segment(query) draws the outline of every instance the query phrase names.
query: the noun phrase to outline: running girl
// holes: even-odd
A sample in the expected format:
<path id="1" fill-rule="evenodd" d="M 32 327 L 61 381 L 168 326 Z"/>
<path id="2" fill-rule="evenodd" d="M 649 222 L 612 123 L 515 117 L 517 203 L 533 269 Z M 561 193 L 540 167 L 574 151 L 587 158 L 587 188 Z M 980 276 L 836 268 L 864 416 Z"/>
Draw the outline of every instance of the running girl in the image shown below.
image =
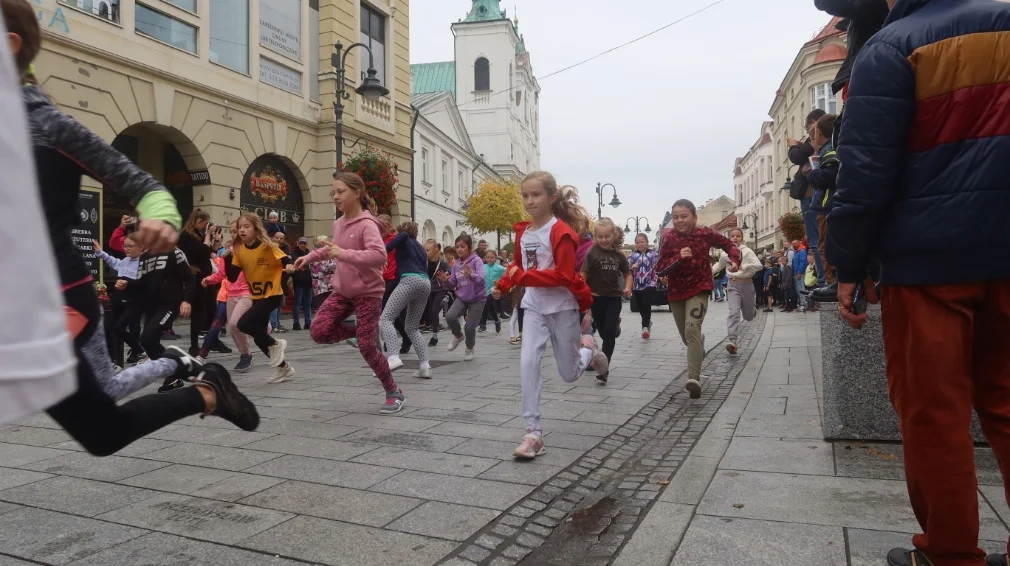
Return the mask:
<path id="1" fill-rule="evenodd" d="M 177 316 L 185 318 L 191 315 L 190 303 L 183 301 L 187 287 L 194 285 L 192 274 L 186 257 L 180 249 L 176 248 L 169 253 L 157 254 L 146 252 L 140 257 L 139 278 L 135 283 L 126 283 L 123 279 L 116 283 L 125 283 L 123 289 L 137 288 L 136 292 L 144 299 L 144 327 L 140 337 L 140 343 L 147 356 L 153 360 L 160 359 L 166 350 L 160 342 L 165 329 L 170 328 Z M 182 387 L 186 384 L 179 376 L 168 376 L 158 392 L 163 392 Z"/>
<path id="2" fill-rule="evenodd" d="M 341 172 L 334 176 L 332 196 L 337 210 L 343 214 L 333 224 L 333 239 L 328 245 L 296 260 L 295 269 L 303 269 L 313 263 L 330 258 L 336 260 L 336 272 L 332 281 L 332 291 L 315 316 L 311 331 L 312 339 L 318 343 L 337 343 L 356 336 L 360 353 L 382 383 L 386 398 L 380 413 L 389 414 L 401 411 L 405 398 L 403 393 L 394 380 L 385 357 L 379 351 L 377 333 L 384 290 L 383 270 L 387 253 L 380 231 L 381 222 L 374 217 L 375 203 L 368 194 L 363 181 L 355 173 Z M 356 316 L 357 325 L 347 324 L 346 320 L 353 312 Z"/>
<path id="3" fill-rule="evenodd" d="M 249 288 L 244 275 L 240 272 L 234 283 L 227 280 L 227 265 L 231 263 L 234 247 L 234 241 L 229 241 L 226 245 L 226 253 L 221 259 L 221 268 L 211 276 L 203 280 L 202 284 L 206 287 L 220 283 L 225 294 L 226 307 L 225 312 L 229 332 L 240 353 L 239 361 L 232 371 L 239 372 L 248 372 L 252 362 L 252 357 L 248 342 L 248 337 L 238 329 L 238 322 L 252 305 Z M 233 222 L 230 227 L 230 234 L 238 234 L 237 222 Z M 205 340 L 204 349 L 209 348 Z"/>
<path id="4" fill-rule="evenodd" d="M 126 257 L 122 259 L 115 258 L 103 251 L 100 243 L 96 239 L 93 243 L 96 255 L 117 272 L 117 282 L 112 286 L 115 290 L 112 295 L 109 316 L 105 321 L 105 329 L 108 348 L 114 362 L 120 367 L 125 367 L 124 355 L 122 346 L 123 342 L 140 357 L 142 350 L 139 340 L 139 332 L 135 332 L 140 325 L 140 321 L 143 311 L 143 299 L 136 293 L 137 287 L 127 290 L 127 285 L 131 282 L 136 282 L 139 277 L 140 256 L 144 252 L 137 243 L 135 236 L 131 233 L 123 238 L 122 246 Z"/>
<path id="5" fill-rule="evenodd" d="M 651 337 L 652 319 L 652 302 L 658 284 L 658 280 L 655 269 L 658 256 L 655 251 L 649 249 L 647 235 L 643 233 L 638 233 L 635 238 L 636 251 L 630 255 L 629 260 L 633 276 L 633 292 L 642 322 L 642 338 L 647 340 Z"/>
<path id="6" fill-rule="evenodd" d="M 609 362 L 612 358 L 618 332 L 620 315 L 623 307 L 623 296 L 630 296 L 632 292 L 632 279 L 627 257 L 613 246 L 618 229 L 611 219 L 604 217 L 597 221 L 595 227 L 595 244 L 587 253 L 581 272 L 588 284 L 593 296 L 591 309 L 594 322 L 602 341 L 602 350 Z M 597 373 L 597 380 L 606 383 L 608 378 L 608 372 Z"/>
<path id="7" fill-rule="evenodd" d="M 709 255 L 710 248 L 720 248 L 729 254 L 729 265 L 735 271 L 739 269 L 741 258 L 740 250 L 728 239 L 710 228 L 697 226 L 697 213 L 694 204 L 690 200 L 682 199 L 675 202 L 672 208 L 672 220 L 675 227 L 663 237 L 656 271 L 663 272 L 666 268 L 674 266 L 668 274 L 668 297 L 673 315 L 683 342 L 687 346 L 688 362 L 688 377 L 685 388 L 694 400 L 701 396 L 700 372 L 705 355 L 702 328 L 714 282 Z"/>
<path id="8" fill-rule="evenodd" d="M 578 379 L 589 365 L 593 364 L 599 373 L 606 374 L 609 368 L 606 357 L 598 348 L 590 335 L 580 336 L 580 311 L 589 309 L 592 299 L 589 288 L 575 270 L 578 235 L 569 225 L 588 225 L 588 214 L 577 202 L 577 193 L 574 187 L 558 188 L 553 175 L 545 172 L 534 172 L 526 177 L 520 186 L 525 210 L 531 215 L 532 221 L 515 224 L 517 248 L 516 262 L 511 265 L 492 293 L 498 298 L 517 284 L 527 288 L 521 305 L 524 309 L 524 337 L 521 348 L 521 381 L 523 416 L 526 422 L 526 435 L 513 453 L 516 458 L 531 459 L 545 451 L 540 423 L 542 382 L 541 363 L 548 339 L 552 344 L 559 374 L 564 381 L 570 383 Z"/>
<path id="9" fill-rule="evenodd" d="M 459 258 L 458 263 L 452 267 L 451 275 L 443 273 L 437 277 L 444 283 L 445 287 L 455 292 L 456 299 L 445 316 L 454 337 L 446 349 L 451 352 L 456 349 L 465 339 L 464 361 L 474 360 L 474 349 L 476 338 L 476 331 L 487 297 L 484 262 L 473 252 L 471 236 L 463 234 L 456 239 L 455 248 Z M 465 329 L 461 329 L 459 318 L 466 314 Z"/>
<path id="10" fill-rule="evenodd" d="M 412 343 L 420 363 L 419 369 L 414 373 L 413 377 L 432 378 L 426 343 L 424 343 L 419 330 L 420 319 L 424 312 L 430 292 L 430 283 L 426 273 L 427 255 L 424 249 L 417 240 L 418 227 L 416 223 L 408 222 L 399 227 L 399 232 L 384 245 L 387 251 L 395 252 L 397 282 L 382 312 L 380 320 L 380 328 L 385 344 L 394 344 L 398 334 L 393 322 L 406 311 L 403 319 L 406 336 Z M 391 371 L 403 366 L 399 355 L 391 353 L 386 358 Z"/>
<path id="11" fill-rule="evenodd" d="M 438 333 L 441 327 L 440 315 L 447 292 L 442 283 L 438 278 L 436 274 L 450 272 L 450 266 L 441 256 L 437 243 L 433 240 L 428 240 L 424 245 L 427 257 L 427 272 L 430 282 L 430 292 L 427 307 L 427 322 L 432 334 L 428 347 L 435 347 L 438 342 Z"/>
<path id="12" fill-rule="evenodd" d="M 721 255 L 719 261 L 712 268 L 713 274 L 718 269 L 726 268 L 728 279 L 727 296 L 729 304 L 729 312 L 727 320 L 727 330 L 728 342 L 725 349 L 732 355 L 737 355 L 737 346 L 741 317 L 747 321 L 753 320 L 756 315 L 756 292 L 753 282 L 753 277 L 762 267 L 760 262 L 755 253 L 743 244 L 743 230 L 734 227 L 729 234 L 730 241 L 740 250 L 742 259 L 738 269 L 734 270 L 732 265 L 728 266 L 729 258 L 726 254 Z"/>
<path id="13" fill-rule="evenodd" d="M 273 338 L 269 333 L 270 314 L 280 306 L 282 294 L 281 275 L 290 265 L 290 258 L 269 237 L 259 217 L 255 213 L 242 212 L 237 220 L 237 229 L 233 241 L 233 249 L 230 262 L 225 262 L 226 274 L 230 283 L 237 283 L 240 275 L 244 275 L 249 287 L 252 304 L 238 320 L 237 329 L 252 337 L 255 343 L 270 359 L 269 366 L 277 368 L 274 376 L 268 379 L 268 383 L 279 383 L 294 377 L 295 371 L 285 359 L 286 340 Z"/>

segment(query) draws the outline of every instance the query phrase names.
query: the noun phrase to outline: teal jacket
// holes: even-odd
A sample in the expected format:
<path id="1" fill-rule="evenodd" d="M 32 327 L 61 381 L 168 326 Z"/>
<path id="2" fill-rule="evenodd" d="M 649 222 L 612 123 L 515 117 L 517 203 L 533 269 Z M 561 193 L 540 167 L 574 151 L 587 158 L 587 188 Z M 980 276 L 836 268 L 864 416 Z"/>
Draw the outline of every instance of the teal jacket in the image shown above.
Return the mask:
<path id="1" fill-rule="evenodd" d="M 505 267 L 496 262 L 495 264 L 485 266 L 485 280 L 487 288 L 487 295 L 490 296 L 495 285 L 507 271 Z"/>

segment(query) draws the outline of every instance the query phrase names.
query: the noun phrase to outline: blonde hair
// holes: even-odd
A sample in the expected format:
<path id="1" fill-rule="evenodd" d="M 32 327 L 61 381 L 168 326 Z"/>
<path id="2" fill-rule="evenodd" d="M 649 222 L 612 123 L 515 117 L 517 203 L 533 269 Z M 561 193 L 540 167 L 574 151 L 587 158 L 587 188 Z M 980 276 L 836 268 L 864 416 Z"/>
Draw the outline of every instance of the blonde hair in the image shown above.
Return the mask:
<path id="1" fill-rule="evenodd" d="M 598 220 L 595 223 L 594 231 L 603 228 L 610 228 L 614 232 L 613 248 L 617 249 L 624 245 L 624 234 L 616 224 L 608 217 L 603 217 Z"/>
<path id="2" fill-rule="evenodd" d="M 411 238 L 416 239 L 418 234 L 419 228 L 417 224 L 413 222 L 409 221 L 405 222 L 399 226 L 398 231 L 407 232 Z"/>
<path id="3" fill-rule="evenodd" d="M 373 215 L 376 214 L 376 204 L 369 194 L 363 181 L 357 174 L 349 172 L 339 172 L 334 174 L 334 181 L 339 181 L 343 183 L 353 190 L 358 191 L 359 195 L 359 199 L 362 209 L 371 212 Z"/>
<path id="4" fill-rule="evenodd" d="M 329 242 L 330 237 L 325 235 L 320 235 L 315 237 L 314 242 L 314 247 L 319 247 L 325 243 Z"/>
<path id="5" fill-rule="evenodd" d="M 242 219 L 247 220 L 253 228 L 257 239 L 261 244 L 270 247 L 277 247 L 277 245 L 268 235 L 262 221 L 257 214 L 250 212 L 242 212 L 235 221 L 237 227 Z M 239 243 L 243 243 L 239 234 L 239 230 L 236 230 L 232 240 L 233 246 L 237 246 Z"/>
<path id="6" fill-rule="evenodd" d="M 533 181 L 539 181 L 550 199 L 556 197 L 552 203 L 552 214 L 567 224 L 581 237 L 590 232 L 590 218 L 586 209 L 579 204 L 578 190 L 574 186 L 566 185 L 559 188 L 556 179 L 551 173 L 544 171 L 536 171 L 526 176 L 522 182 Z"/>

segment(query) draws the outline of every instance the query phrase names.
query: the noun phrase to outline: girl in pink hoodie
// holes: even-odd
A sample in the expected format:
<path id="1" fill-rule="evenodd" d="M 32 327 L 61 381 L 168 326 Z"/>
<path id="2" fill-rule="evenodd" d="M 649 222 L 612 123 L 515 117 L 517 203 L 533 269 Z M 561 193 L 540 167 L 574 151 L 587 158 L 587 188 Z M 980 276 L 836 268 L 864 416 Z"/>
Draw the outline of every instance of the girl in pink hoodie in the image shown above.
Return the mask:
<path id="1" fill-rule="evenodd" d="M 356 174 L 344 172 L 335 174 L 332 195 L 336 207 L 343 215 L 333 223 L 333 237 L 331 242 L 296 260 L 295 269 L 304 269 L 310 264 L 330 258 L 336 260 L 336 270 L 332 280 L 332 291 L 315 315 L 311 329 L 312 338 L 318 343 L 334 343 L 344 341 L 356 336 L 360 353 L 382 383 L 387 398 L 379 413 L 386 414 L 396 413 L 403 407 L 404 395 L 393 379 L 387 361 L 378 349 L 377 332 L 385 284 L 382 271 L 388 255 L 380 232 L 380 223 L 374 215 L 375 205 L 368 193 L 362 180 Z M 356 314 L 357 326 L 344 322 L 352 313 Z"/>

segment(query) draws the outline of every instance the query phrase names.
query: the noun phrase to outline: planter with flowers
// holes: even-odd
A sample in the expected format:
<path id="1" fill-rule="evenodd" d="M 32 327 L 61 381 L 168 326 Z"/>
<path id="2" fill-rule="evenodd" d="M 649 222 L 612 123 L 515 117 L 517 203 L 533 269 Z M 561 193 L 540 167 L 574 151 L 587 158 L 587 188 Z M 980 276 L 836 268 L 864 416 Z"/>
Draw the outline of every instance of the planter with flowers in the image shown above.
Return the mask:
<path id="1" fill-rule="evenodd" d="M 790 242 L 794 240 L 803 240 L 805 236 L 805 231 L 801 214 L 799 213 L 788 213 L 779 218 L 779 225 L 785 240 Z"/>
<path id="2" fill-rule="evenodd" d="M 398 170 L 389 153 L 381 152 L 373 145 L 365 145 L 362 149 L 339 165 L 339 169 L 344 172 L 356 173 L 363 181 L 369 194 L 375 202 L 379 214 L 391 214 L 391 208 L 397 201 L 396 190 L 398 182 Z"/>
<path id="3" fill-rule="evenodd" d="M 110 298 L 108 292 L 107 286 L 104 284 L 99 282 L 95 282 L 94 287 L 98 299 L 101 306 L 104 310 L 108 310 L 110 307 Z"/>

